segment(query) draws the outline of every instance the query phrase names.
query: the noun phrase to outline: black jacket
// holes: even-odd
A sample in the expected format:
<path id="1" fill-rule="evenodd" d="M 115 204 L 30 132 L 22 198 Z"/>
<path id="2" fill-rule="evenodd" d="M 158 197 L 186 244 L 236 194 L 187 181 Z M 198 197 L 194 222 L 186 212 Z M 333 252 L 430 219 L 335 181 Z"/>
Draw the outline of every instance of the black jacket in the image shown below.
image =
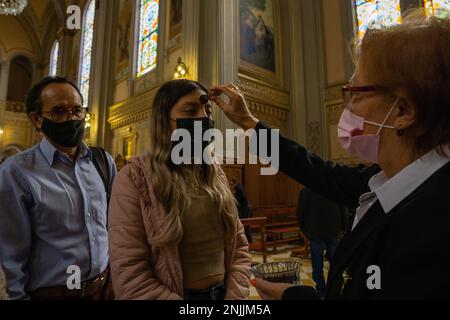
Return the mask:
<path id="1" fill-rule="evenodd" d="M 305 188 L 300 192 L 297 209 L 297 215 L 300 228 L 308 239 L 313 239 L 318 238 L 322 239 L 338 237 L 346 230 L 348 225 L 347 220 L 347 210 L 342 206 L 323 197 L 307 188 Z"/>
<path id="2" fill-rule="evenodd" d="M 239 182 L 235 189 L 234 196 L 237 202 L 238 211 L 240 219 L 244 219 L 252 217 L 251 216 L 251 207 L 248 200 L 243 187 Z"/>
<path id="3" fill-rule="evenodd" d="M 329 272 L 326 299 L 433 299 L 450 298 L 450 241 L 448 236 L 450 228 L 450 162 L 439 170 L 387 214 L 383 210 L 379 201 L 372 206 L 353 231 L 347 232 L 337 249 Z M 303 147 L 285 138 L 280 137 L 280 170 L 324 197 L 350 208 L 358 208 L 360 195 L 369 191 L 368 182 L 373 175 L 380 171 L 379 166 L 353 168 L 334 164 L 310 153 Z M 293 287 L 285 291 L 283 299 L 291 299 L 305 297 L 305 287 Z M 366 284 L 372 282 L 374 272 L 368 268 L 372 266 L 379 266 L 381 289 L 370 290 Z M 261 122 L 255 129 L 268 129 Z M 344 275 L 349 275 L 345 282 Z"/>

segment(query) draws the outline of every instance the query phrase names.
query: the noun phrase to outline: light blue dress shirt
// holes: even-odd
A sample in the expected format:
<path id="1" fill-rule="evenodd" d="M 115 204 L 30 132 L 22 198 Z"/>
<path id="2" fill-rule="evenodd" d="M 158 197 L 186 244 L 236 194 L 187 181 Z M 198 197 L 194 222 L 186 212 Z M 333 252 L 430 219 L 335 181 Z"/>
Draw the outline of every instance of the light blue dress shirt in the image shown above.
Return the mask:
<path id="1" fill-rule="evenodd" d="M 0 262 L 5 272 L 9 294 L 12 299 L 28 299 L 28 293 L 39 288 L 66 284 L 70 274 L 66 273 L 68 267 L 74 265 L 81 269 L 81 281 L 85 281 L 96 276 L 106 269 L 108 262 L 107 203 L 105 188 L 92 160 L 92 152 L 85 144 L 81 145 L 77 159 L 74 163 L 68 156 L 58 151 L 45 137 L 41 143 L 30 149 L 9 159 L 0 166 Z M 112 183 L 116 170 L 112 157 L 108 153 L 108 158 Z"/>

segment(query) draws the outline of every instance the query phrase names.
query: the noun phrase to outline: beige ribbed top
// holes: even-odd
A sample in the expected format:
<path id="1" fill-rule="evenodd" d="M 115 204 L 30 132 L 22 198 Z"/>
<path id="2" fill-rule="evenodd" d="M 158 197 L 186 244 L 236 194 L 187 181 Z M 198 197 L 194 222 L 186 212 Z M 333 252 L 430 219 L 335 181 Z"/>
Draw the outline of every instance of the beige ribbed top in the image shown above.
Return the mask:
<path id="1" fill-rule="evenodd" d="M 223 281 L 225 273 L 225 244 L 224 223 L 211 196 L 205 191 L 199 191 L 194 195 L 190 195 L 192 198 L 191 205 L 183 216 L 183 238 L 179 246 L 180 258 L 183 271 L 184 288 L 195 289 L 205 289 L 219 281 Z"/>

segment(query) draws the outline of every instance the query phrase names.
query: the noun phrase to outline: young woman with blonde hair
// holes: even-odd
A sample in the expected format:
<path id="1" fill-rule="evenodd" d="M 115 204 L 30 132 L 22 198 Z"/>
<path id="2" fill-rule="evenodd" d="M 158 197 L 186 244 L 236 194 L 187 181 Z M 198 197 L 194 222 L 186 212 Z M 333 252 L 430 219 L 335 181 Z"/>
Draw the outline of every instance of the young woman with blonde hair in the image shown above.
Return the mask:
<path id="1" fill-rule="evenodd" d="M 115 181 L 110 205 L 109 220 L 110 254 L 114 290 L 118 299 L 177 299 L 202 300 L 246 299 L 249 294 L 250 257 L 243 227 L 239 220 L 235 202 L 224 173 L 219 165 L 197 165 L 193 164 L 175 165 L 171 158 L 173 147 L 171 137 L 175 129 L 192 129 L 195 121 L 201 122 L 203 131 L 212 128 L 211 107 L 206 88 L 197 82 L 188 80 L 173 80 L 162 86 L 155 97 L 151 122 L 151 148 L 145 156 L 132 159 L 121 171 Z"/>

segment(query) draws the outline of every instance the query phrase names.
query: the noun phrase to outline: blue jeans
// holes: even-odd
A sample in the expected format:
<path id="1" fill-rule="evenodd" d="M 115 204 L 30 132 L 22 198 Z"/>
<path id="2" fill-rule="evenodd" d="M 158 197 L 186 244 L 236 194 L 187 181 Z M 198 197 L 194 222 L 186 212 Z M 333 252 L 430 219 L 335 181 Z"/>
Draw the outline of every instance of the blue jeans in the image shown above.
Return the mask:
<path id="1" fill-rule="evenodd" d="M 184 300 L 217 300 L 219 301 L 224 300 L 226 292 L 223 284 L 218 284 L 213 286 L 208 289 L 202 290 L 196 290 L 184 289 Z"/>
<path id="2" fill-rule="evenodd" d="M 332 237 L 330 238 L 312 238 L 310 241 L 310 246 L 312 267 L 312 271 L 313 279 L 316 284 L 316 289 L 319 295 L 322 297 L 325 295 L 325 291 L 326 285 L 323 270 L 323 262 L 324 252 L 326 248 L 327 254 L 327 258 L 329 262 L 331 262 L 339 242 L 339 237 Z"/>

